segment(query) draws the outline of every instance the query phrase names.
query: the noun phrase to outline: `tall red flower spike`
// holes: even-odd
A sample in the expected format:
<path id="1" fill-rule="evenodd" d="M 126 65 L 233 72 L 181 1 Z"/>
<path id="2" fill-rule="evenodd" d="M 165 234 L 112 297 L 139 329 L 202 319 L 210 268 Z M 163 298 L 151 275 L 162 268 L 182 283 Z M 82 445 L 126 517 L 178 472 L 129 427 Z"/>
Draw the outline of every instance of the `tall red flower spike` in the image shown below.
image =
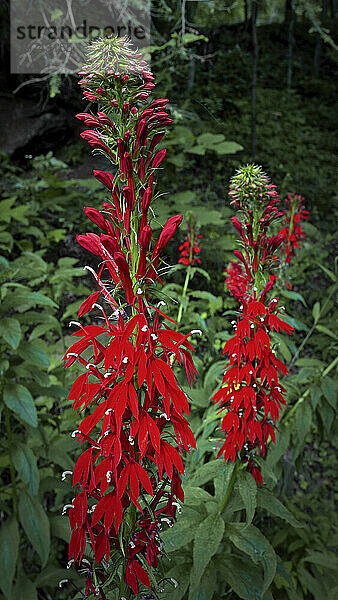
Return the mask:
<path id="1" fill-rule="evenodd" d="M 215 393 L 213 401 L 219 404 L 222 415 L 221 429 L 225 433 L 225 438 L 219 449 L 218 456 L 224 456 L 225 461 L 239 459 L 247 463 L 247 470 L 251 472 L 257 484 L 262 484 L 261 472 L 255 462 L 255 457 L 259 454 L 264 456 L 269 438 L 275 443 L 275 433 L 281 407 L 285 404 L 285 390 L 279 382 L 280 376 L 289 374 L 286 367 L 276 354 L 276 345 L 272 339 L 272 331 L 281 331 L 290 334 L 294 329 L 280 318 L 283 309 L 278 307 L 278 298 L 266 299 L 277 277 L 269 272 L 278 262 L 277 251 L 283 241 L 282 235 L 268 237 L 268 227 L 282 215 L 277 208 L 279 199 L 274 185 L 270 184 L 267 177 L 257 165 L 249 165 L 238 170 L 231 182 L 229 195 L 243 218 L 233 217 L 232 222 L 240 237 L 239 243 L 242 250 L 235 250 L 234 254 L 241 262 L 240 284 L 235 287 L 235 296 L 241 303 L 237 319 L 232 322 L 236 333 L 226 342 L 223 353 L 227 358 L 222 388 Z"/>
<path id="2" fill-rule="evenodd" d="M 154 243 L 149 207 L 156 196 L 155 175 L 165 156 L 165 149 L 156 149 L 172 121 L 165 110 L 167 99 L 149 100 L 154 78 L 147 64 L 130 48 L 128 40 L 114 37 L 94 41 L 89 50 L 89 61 L 81 73 L 85 97 L 99 104 L 98 114 L 81 113 L 76 116 L 91 128 L 80 134 L 87 142 L 113 164 L 111 171 L 94 171 L 94 176 L 107 188 L 112 200 L 103 202 L 103 211 L 86 206 L 85 211 L 97 233 L 91 232 L 76 237 L 84 249 L 99 258 L 99 271 L 87 266 L 96 281 L 97 289 L 80 305 L 79 318 L 96 309 L 93 325 L 75 323 L 74 342 L 64 356 L 65 368 L 76 362 L 86 368 L 72 386 L 68 399 L 83 418 L 77 430 L 72 434 L 83 448 L 72 473 L 75 495 L 68 513 L 72 532 L 68 558 L 81 563 L 84 554 L 107 567 L 112 553 L 116 564 L 123 564 L 125 581 L 136 596 L 140 586 L 151 587 L 146 566 L 156 567 L 162 548 L 160 533 L 163 522 L 171 525 L 184 498 L 180 478 L 184 471 L 181 455 L 196 444 L 186 419 L 189 412 L 188 400 L 173 372 L 175 362 L 185 369 L 189 382 L 196 372 L 191 355 L 193 348 L 187 337 L 168 326 L 173 323 L 152 301 L 154 286 L 159 280 L 158 268 L 161 254 L 182 221 L 182 215 L 171 217 L 164 226 L 158 238 Z M 96 568 L 97 591 L 105 598 L 101 585 L 105 579 L 104 570 L 92 565 L 87 574 L 86 589 L 90 593 Z"/>

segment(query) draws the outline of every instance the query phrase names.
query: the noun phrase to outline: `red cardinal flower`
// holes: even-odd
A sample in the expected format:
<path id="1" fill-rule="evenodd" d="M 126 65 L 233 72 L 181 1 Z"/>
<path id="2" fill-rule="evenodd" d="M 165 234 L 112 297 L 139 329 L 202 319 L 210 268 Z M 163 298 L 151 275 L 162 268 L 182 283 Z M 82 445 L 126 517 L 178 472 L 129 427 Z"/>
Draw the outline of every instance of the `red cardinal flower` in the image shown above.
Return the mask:
<path id="1" fill-rule="evenodd" d="M 77 362 L 84 370 L 73 383 L 68 399 L 81 416 L 78 428 L 72 435 L 80 445 L 81 453 L 76 462 L 73 473 L 74 499 L 68 507 L 72 533 L 68 556 L 81 562 L 87 544 L 91 546 L 97 564 L 109 558 L 112 547 L 118 564 L 124 564 L 124 579 L 136 595 L 140 588 L 151 586 L 145 566 L 156 567 L 163 548 L 160 538 L 161 523 L 171 524 L 183 498 L 181 479 L 183 472 L 182 454 L 196 445 L 186 418 L 189 413 L 189 402 L 175 375 L 174 365 L 183 366 L 190 383 L 196 373 L 191 354 L 193 348 L 187 336 L 169 327 L 178 325 L 149 302 L 150 290 L 158 280 L 157 269 L 164 249 L 175 233 L 182 220 L 182 215 L 172 216 L 164 226 L 156 242 L 152 243 L 149 209 L 154 193 L 154 173 L 165 157 L 165 150 L 157 147 L 171 121 L 164 110 L 167 100 L 147 101 L 154 80 L 147 64 L 131 49 L 128 40 L 115 37 L 93 41 L 89 51 L 89 64 L 84 67 L 81 83 L 86 99 L 99 99 L 102 110 L 95 116 L 82 112 L 77 117 L 92 129 L 85 131 L 81 137 L 105 154 L 115 167 L 112 171 L 94 171 L 94 175 L 112 194 L 112 203 L 104 202 L 103 211 L 90 207 L 85 207 L 85 213 L 99 233 L 91 232 L 77 236 L 78 244 L 98 258 L 100 266 L 98 273 L 91 267 L 86 267 L 94 277 L 97 287 L 81 305 L 78 317 L 91 313 L 94 323 L 84 326 L 76 321 L 73 342 L 63 358 L 66 368 Z M 93 570 L 88 571 L 85 593 L 93 593 Z M 97 570 L 103 583 L 107 575 Z"/>

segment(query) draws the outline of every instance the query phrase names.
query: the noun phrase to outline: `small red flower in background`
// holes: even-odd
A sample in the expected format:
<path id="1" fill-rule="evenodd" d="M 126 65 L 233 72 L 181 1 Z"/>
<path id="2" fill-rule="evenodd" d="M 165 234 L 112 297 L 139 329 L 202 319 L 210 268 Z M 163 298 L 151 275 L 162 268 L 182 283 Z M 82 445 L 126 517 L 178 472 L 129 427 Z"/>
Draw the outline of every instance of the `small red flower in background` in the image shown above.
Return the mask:
<path id="1" fill-rule="evenodd" d="M 99 271 L 89 267 L 98 287 L 80 306 L 79 318 L 96 309 L 95 324 L 83 326 L 77 322 L 73 343 L 63 358 L 66 368 L 76 362 L 86 368 L 73 384 L 68 399 L 83 418 L 73 435 L 83 448 L 72 473 L 75 496 L 68 512 L 72 532 L 68 557 L 80 563 L 87 548 L 91 549 L 97 565 L 118 552 L 125 569 L 125 581 L 137 596 L 140 584 L 150 588 L 150 581 L 145 566 L 155 567 L 163 549 L 160 534 L 163 522 L 171 525 L 184 498 L 180 479 L 184 471 L 181 454 L 196 445 L 186 417 L 189 413 L 188 398 L 175 377 L 173 367 L 175 363 L 183 367 L 190 383 L 196 373 L 191 354 L 193 348 L 186 336 L 168 326 L 176 323 L 150 302 L 150 291 L 159 280 L 157 269 L 163 250 L 173 236 L 183 217 L 178 215 L 169 218 L 155 243 L 148 210 L 155 191 L 155 172 L 165 157 L 165 149 L 155 150 L 171 121 L 164 109 L 169 100 L 157 99 L 142 107 L 154 85 L 148 65 L 131 49 L 126 39 L 106 38 L 94 42 L 90 48 L 91 63 L 84 70 L 80 84 L 86 88 L 83 96 L 93 101 L 99 101 L 101 109 L 96 116 L 82 112 L 77 117 L 95 130 L 86 130 L 81 136 L 114 164 L 114 173 L 94 170 L 94 175 L 109 190 L 112 200 L 103 202 L 103 212 L 86 206 L 85 213 L 101 234 L 90 232 L 76 237 L 81 246 L 99 258 Z M 92 579 L 87 576 L 86 594 L 92 592 Z M 98 591 L 105 597 L 99 583 Z M 101 583 L 108 577 L 103 573 Z"/>
<path id="2" fill-rule="evenodd" d="M 277 346 L 273 340 L 273 331 L 280 331 L 290 334 L 294 329 L 280 318 L 282 311 L 278 306 L 278 298 L 266 299 L 276 280 L 276 276 L 270 272 L 279 262 L 277 251 L 283 241 L 282 235 L 268 237 L 268 227 L 283 215 L 278 208 L 279 199 L 275 187 L 257 165 L 249 165 L 238 170 L 232 179 L 229 194 L 242 216 L 232 218 L 233 225 L 240 236 L 240 250 L 233 251 L 240 263 L 232 262 L 227 270 L 227 287 L 240 303 L 238 318 L 232 322 L 236 333 L 225 343 L 223 354 L 227 356 L 227 364 L 224 370 L 223 385 L 214 395 L 212 400 L 219 405 L 222 417 L 221 426 L 225 438 L 218 451 L 218 457 L 224 456 L 225 461 L 239 459 L 247 464 L 247 470 L 252 473 L 257 485 L 263 484 L 259 468 L 255 463 L 256 455 L 265 455 L 269 437 L 275 443 L 275 433 L 281 408 L 285 405 L 285 390 L 278 379 L 289 372 L 277 355 Z"/>
<path id="3" fill-rule="evenodd" d="M 299 241 L 305 238 L 306 236 L 301 227 L 301 221 L 308 219 L 309 213 L 305 208 L 303 203 L 305 199 L 301 196 L 296 194 L 289 194 L 285 200 L 288 208 L 283 213 L 285 227 L 282 228 L 279 233 L 283 239 L 283 248 L 286 255 L 286 263 L 290 264 L 291 258 L 295 255 L 295 251 L 299 246 Z"/>
<path id="4" fill-rule="evenodd" d="M 194 217 L 191 213 L 187 215 L 188 223 L 188 231 L 184 242 L 179 246 L 179 250 L 181 253 L 178 263 L 188 266 L 192 266 L 195 264 L 200 264 L 201 262 L 199 257 L 200 251 L 199 241 L 203 236 L 200 234 L 198 234 L 196 222 Z"/>

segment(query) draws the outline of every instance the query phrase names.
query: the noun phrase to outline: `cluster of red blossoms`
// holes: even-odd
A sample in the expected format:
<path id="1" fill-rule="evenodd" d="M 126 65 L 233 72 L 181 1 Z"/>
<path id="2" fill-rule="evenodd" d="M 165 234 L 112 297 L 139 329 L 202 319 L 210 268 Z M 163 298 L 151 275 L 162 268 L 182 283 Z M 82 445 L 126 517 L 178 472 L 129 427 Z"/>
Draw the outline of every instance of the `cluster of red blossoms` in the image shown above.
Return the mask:
<path id="1" fill-rule="evenodd" d="M 192 216 L 189 220 L 187 234 L 183 243 L 179 246 L 180 256 L 178 263 L 182 264 L 186 266 L 192 266 L 195 264 L 200 264 L 201 262 L 199 258 L 200 250 L 199 241 L 203 236 L 198 233 L 196 225 L 195 218 Z"/>
<path id="2" fill-rule="evenodd" d="M 247 289 L 247 281 L 244 270 L 240 263 L 232 260 L 228 266 L 224 271 L 226 275 L 225 282 L 227 288 L 232 295 L 240 302 Z"/>
<path id="3" fill-rule="evenodd" d="M 301 196 L 296 194 L 289 194 L 285 200 L 287 207 L 287 209 L 283 211 L 284 223 L 284 227 L 279 232 L 283 239 L 284 247 L 284 251 L 286 255 L 286 263 L 290 263 L 292 258 L 295 254 L 295 249 L 299 248 L 299 241 L 305 238 L 306 236 L 301 227 L 301 221 L 308 219 L 309 211 L 305 210 L 303 203 L 305 199 Z"/>
<path id="4" fill-rule="evenodd" d="M 249 165 L 240 169 L 232 179 L 229 194 L 242 215 L 242 219 L 233 216 L 232 221 L 240 236 L 239 242 L 242 250 L 235 250 L 234 254 L 242 263 L 240 286 L 236 285 L 236 297 L 241 303 L 237 320 L 232 322 L 236 333 L 225 343 L 223 354 L 228 356 L 228 363 L 225 369 L 222 388 L 216 392 L 212 401 L 219 403 L 222 416 L 221 428 L 225 435 L 225 439 L 219 450 L 218 455 L 234 462 L 236 458 L 247 463 L 247 470 L 251 472 L 257 484 L 262 484 L 262 477 L 259 468 L 255 463 L 255 457 L 260 454 L 264 456 L 269 438 L 274 441 L 280 410 L 285 403 L 285 390 L 279 382 L 279 376 L 288 374 L 288 370 L 276 354 L 276 345 L 272 339 L 272 332 L 280 331 L 290 334 L 294 329 L 280 318 L 283 309 L 278 307 L 278 297 L 268 301 L 267 296 L 274 284 L 276 277 L 268 272 L 276 263 L 276 251 L 283 241 L 282 235 L 268 237 L 268 226 L 281 216 L 277 206 L 279 199 L 274 185 L 270 184 L 266 175 L 255 165 Z"/>
<path id="5" fill-rule="evenodd" d="M 102 153 L 114 166 L 113 172 L 94 171 L 95 177 L 105 185 L 112 199 L 103 203 L 103 210 L 85 207 L 86 216 L 101 230 L 101 234 L 90 232 L 76 237 L 82 246 L 100 259 L 98 272 L 88 266 L 99 288 L 85 300 L 79 311 L 79 318 L 95 309 L 95 324 L 83 326 L 75 322 L 74 342 L 64 356 L 65 368 L 76 362 L 86 369 L 74 382 L 69 395 L 73 408 L 85 417 L 72 435 L 84 448 L 76 463 L 73 474 L 75 493 L 69 512 L 72 533 L 68 558 L 81 563 L 86 547 L 88 556 L 93 552 L 96 564 L 117 555 L 124 568 L 124 577 L 134 594 L 138 594 L 140 583 L 150 588 L 146 564 L 155 567 L 162 550 L 160 534 L 163 522 L 171 526 L 184 498 L 181 486 L 181 476 L 184 472 L 181 454 L 196 444 L 185 417 L 190 412 L 187 397 L 176 380 L 173 370 L 175 362 L 183 366 L 190 384 L 196 371 L 191 356 L 192 347 L 186 336 L 169 327 L 170 319 L 156 306 L 150 304 L 152 291 L 159 280 L 158 267 L 161 253 L 182 221 L 182 214 L 169 218 L 155 243 L 149 220 L 149 206 L 155 194 L 154 174 L 167 152 L 156 148 L 171 121 L 164 109 L 167 99 L 148 101 L 154 78 L 147 65 L 130 47 L 127 40 L 113 37 L 92 42 L 89 64 L 81 72 L 85 98 L 100 104 L 97 114 L 82 113 L 76 116 L 91 128 L 80 135 L 95 149 Z M 96 568 L 96 585 L 93 579 L 93 568 L 88 568 L 86 590 L 106 599 L 101 583 L 105 580 L 104 571 Z"/>

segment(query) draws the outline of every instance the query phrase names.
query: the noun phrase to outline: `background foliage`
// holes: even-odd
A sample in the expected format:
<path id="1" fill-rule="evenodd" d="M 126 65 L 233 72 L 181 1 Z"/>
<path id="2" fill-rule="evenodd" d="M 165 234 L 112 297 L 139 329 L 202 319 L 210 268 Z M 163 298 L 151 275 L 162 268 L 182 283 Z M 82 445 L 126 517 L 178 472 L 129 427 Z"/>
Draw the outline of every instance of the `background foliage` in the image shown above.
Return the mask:
<path id="1" fill-rule="evenodd" d="M 335 599 L 337 592 L 337 528 L 335 516 L 337 462 L 336 394 L 337 342 L 335 299 L 337 287 L 336 240 L 334 228 L 336 192 L 334 144 L 334 75 L 337 58 L 334 40 L 337 24 L 335 2 L 221 2 L 181 2 L 158 0 L 153 2 L 153 45 L 149 51 L 159 84 L 155 94 L 169 98 L 175 125 L 167 140 L 168 155 L 161 179 L 164 194 L 157 208 L 159 226 L 169 214 L 195 212 L 202 235 L 201 269 L 195 269 L 186 298 L 182 296 L 185 268 L 177 265 L 163 292 L 173 317 L 177 315 L 177 302 L 184 302 L 183 329 L 200 328 L 203 333 L 195 356 L 200 378 L 192 392 L 192 424 L 199 446 L 186 462 L 186 504 L 176 526 L 163 533 L 168 555 L 162 571 L 181 583 L 168 597 L 174 600 L 218 600 L 222 598 Z M 0 233 L 0 294 L 1 453 L 0 536 L 1 600 L 27 600 L 80 597 L 72 587 L 58 588 L 58 582 L 66 577 L 68 526 L 60 511 L 72 496 L 70 479 L 61 482 L 61 472 L 73 469 L 76 449 L 70 434 L 76 428 L 66 400 L 69 383 L 59 360 L 67 344 L 68 324 L 93 283 L 81 268 L 90 260 L 74 242 L 76 233 L 85 231 L 84 205 L 99 207 L 105 192 L 89 177 L 90 169 L 104 167 L 99 158 L 91 159 L 84 144 L 78 142 L 76 124 L 71 121 L 67 141 L 60 147 L 43 138 L 30 159 L 22 148 L 9 155 L 4 147 L 1 164 Z M 231 477 L 231 467 L 214 458 L 219 418 L 209 399 L 220 382 L 222 344 L 229 337 L 235 300 L 224 291 L 223 267 L 231 258 L 235 237 L 229 218 L 233 214 L 223 191 L 234 169 L 254 157 L 278 186 L 282 197 L 287 191 L 303 194 L 311 219 L 303 226 L 307 236 L 288 275 L 294 290 L 281 292 L 297 333 L 289 340 L 281 336 L 280 349 L 292 372 L 287 381 L 289 404 L 282 419 L 278 442 L 263 463 L 264 489 L 257 491 L 246 474 L 241 474 L 223 513 L 217 510 Z M 35 112 L 79 112 L 80 94 L 71 78 L 23 86 L 13 97 L 12 92 L 21 82 L 5 71 L 2 76 L 2 101 L 28 100 Z M 257 25 L 258 55 L 256 101 L 252 96 L 254 54 L 252 6 L 258 4 Z M 168 252 L 168 262 L 176 265 L 184 228 Z M 80 578 L 72 573 L 73 584 L 81 586 Z M 252 142 L 253 122 L 256 135 L 255 148 Z"/>

